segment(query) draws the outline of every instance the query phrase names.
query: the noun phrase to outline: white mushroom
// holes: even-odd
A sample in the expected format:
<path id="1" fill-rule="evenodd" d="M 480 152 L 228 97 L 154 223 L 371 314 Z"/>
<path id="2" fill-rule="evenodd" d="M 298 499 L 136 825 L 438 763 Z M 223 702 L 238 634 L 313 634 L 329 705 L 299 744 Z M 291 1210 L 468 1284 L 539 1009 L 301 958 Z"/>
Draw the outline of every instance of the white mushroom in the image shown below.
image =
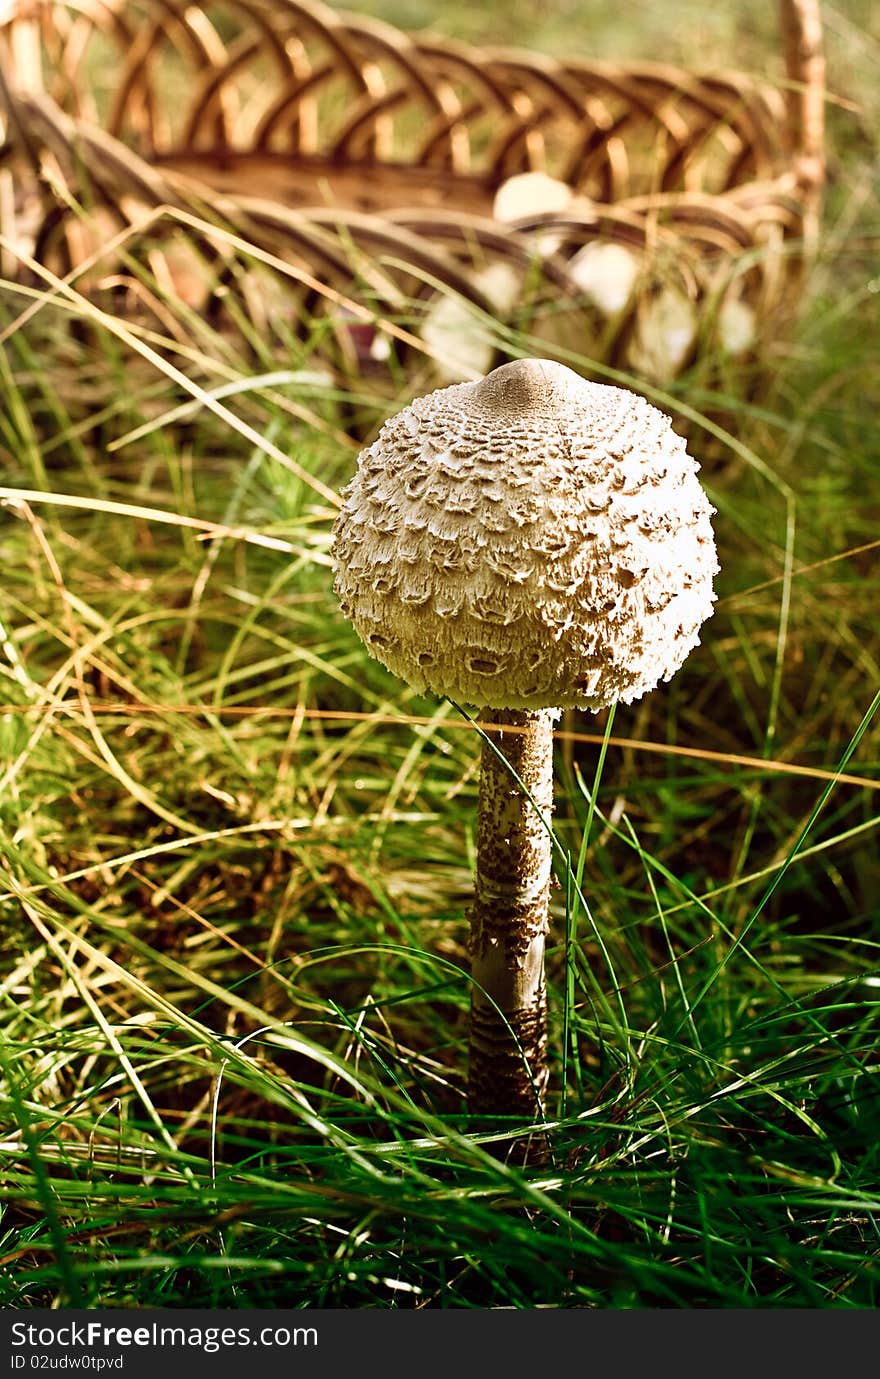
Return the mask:
<path id="1" fill-rule="evenodd" d="M 440 294 L 426 313 L 421 329 L 422 340 L 429 349 L 439 376 L 449 383 L 480 376 L 489 368 L 497 345 L 490 326 L 470 302 L 455 294 Z M 521 277 L 509 263 L 495 262 L 472 275 L 474 284 L 499 317 L 507 315 L 516 302 L 521 288 Z"/>
<path id="2" fill-rule="evenodd" d="M 617 315 L 629 305 L 641 270 L 639 256 L 622 244 L 598 241 L 587 244 L 573 256 L 568 265 L 568 273 L 582 292 L 602 314 L 609 317 Z"/>
<path id="3" fill-rule="evenodd" d="M 532 171 L 513 175 L 499 186 L 493 201 L 493 217 L 504 224 L 514 225 L 520 221 L 528 221 L 539 215 L 560 215 L 573 209 L 577 200 L 576 194 L 570 185 L 541 171 Z M 543 257 L 549 257 L 561 246 L 562 236 L 556 231 L 551 230 L 537 234 L 534 242 L 538 253 Z"/>
<path id="4" fill-rule="evenodd" d="M 698 640 L 698 629 L 711 610 L 715 557 L 709 518 L 711 510 L 696 478 L 697 467 L 665 415 L 631 391 L 588 382 L 554 361 L 526 360 L 503 366 L 476 383 L 460 383 L 418 399 L 385 424 L 376 442 L 363 452 L 335 529 L 336 587 L 342 606 L 373 656 L 415 688 L 481 707 L 598 709 L 620 700 L 630 702 L 672 675 Z"/>
<path id="5" fill-rule="evenodd" d="M 753 308 L 739 297 L 727 295 L 722 303 L 718 315 L 718 335 L 723 352 L 734 358 L 740 357 L 752 348 L 755 343 L 757 332 L 756 314 Z"/>
<path id="6" fill-rule="evenodd" d="M 672 284 L 661 289 L 641 310 L 633 343 L 629 352 L 629 362 L 633 370 L 642 377 L 655 383 L 664 384 L 674 379 L 681 369 L 695 342 L 699 325 L 696 308 L 690 298 L 679 288 Z"/>
<path id="7" fill-rule="evenodd" d="M 335 587 L 344 610 L 372 655 L 415 688 L 480 707 L 505 765 L 487 745 L 483 749 L 475 904 L 471 914 L 474 987 L 470 1103 L 477 1112 L 533 1114 L 546 1080 L 543 958 L 551 867 L 549 836 L 534 807 L 510 778 L 513 770 L 546 820 L 552 806 L 552 720 L 560 708 L 630 702 L 674 674 L 697 642 L 700 626 L 712 609 L 716 557 L 709 504 L 696 477 L 697 466 L 665 415 L 632 392 L 589 382 L 552 360 L 525 360 L 507 364 L 475 383 L 457 384 L 416 400 L 384 425 L 377 440 L 363 452 L 334 530 Z"/>
<path id="8" fill-rule="evenodd" d="M 574 190 L 570 185 L 541 171 L 532 171 L 513 175 L 504 181 L 496 192 L 493 203 L 493 214 L 496 219 L 508 223 L 540 213 L 560 212 L 566 210 L 575 198 Z"/>

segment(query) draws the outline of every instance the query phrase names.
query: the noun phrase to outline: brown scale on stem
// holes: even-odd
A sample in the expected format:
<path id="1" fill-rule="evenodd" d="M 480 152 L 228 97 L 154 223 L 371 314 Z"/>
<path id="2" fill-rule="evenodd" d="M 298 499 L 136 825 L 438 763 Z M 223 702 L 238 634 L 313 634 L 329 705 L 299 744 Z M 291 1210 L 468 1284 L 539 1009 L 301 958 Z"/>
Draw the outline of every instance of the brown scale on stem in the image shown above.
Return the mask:
<path id="1" fill-rule="evenodd" d="M 548 830 L 552 806 L 552 714 L 548 711 L 495 711 L 487 711 L 484 729 L 489 739 L 482 747 L 474 904 L 470 912 L 470 951 L 473 983 L 471 1013 L 469 1107 L 477 1115 L 517 1115 L 528 1120 L 540 1115 L 547 1082 L 546 1049 L 547 1040 L 544 959 L 551 879 L 552 847 Z"/>

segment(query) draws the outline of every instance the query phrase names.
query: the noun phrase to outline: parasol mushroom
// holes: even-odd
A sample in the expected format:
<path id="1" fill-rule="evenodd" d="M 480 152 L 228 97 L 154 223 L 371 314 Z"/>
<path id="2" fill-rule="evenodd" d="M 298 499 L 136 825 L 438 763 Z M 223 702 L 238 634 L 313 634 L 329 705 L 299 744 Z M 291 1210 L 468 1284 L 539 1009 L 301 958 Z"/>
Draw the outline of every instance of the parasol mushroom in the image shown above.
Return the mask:
<path id="1" fill-rule="evenodd" d="M 553 360 L 527 359 L 503 365 L 475 383 L 459 383 L 419 398 L 385 423 L 376 441 L 362 452 L 333 533 L 333 552 L 339 601 L 371 655 L 420 692 L 428 691 L 479 708 L 485 733 L 481 762 L 475 901 L 471 911 L 472 998 L 469 1103 L 475 1113 L 535 1118 L 547 1085 L 544 960 L 551 878 L 552 740 L 554 719 L 563 707 L 599 708 L 632 701 L 672 676 L 698 641 L 699 628 L 713 608 L 712 578 L 718 569 L 710 518 L 713 511 L 696 478 L 697 466 L 664 414 L 631 391 L 589 382 Z"/>

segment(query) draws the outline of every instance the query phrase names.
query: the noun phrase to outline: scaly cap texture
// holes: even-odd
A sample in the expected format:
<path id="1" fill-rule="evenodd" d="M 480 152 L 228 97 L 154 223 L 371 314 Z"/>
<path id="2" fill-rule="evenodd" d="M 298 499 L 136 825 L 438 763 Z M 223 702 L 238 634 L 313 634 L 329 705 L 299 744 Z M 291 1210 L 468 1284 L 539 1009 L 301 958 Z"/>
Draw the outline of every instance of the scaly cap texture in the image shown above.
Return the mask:
<path id="1" fill-rule="evenodd" d="M 697 466 L 664 414 L 631 391 L 589 382 L 554 361 L 528 359 L 504 365 L 477 382 L 457 384 L 422 397 L 385 423 L 375 443 L 363 451 L 333 532 L 336 595 L 371 654 L 412 687 L 480 707 L 525 709 L 604 706 L 636 699 L 675 672 L 698 641 L 699 628 L 713 608 L 712 579 L 718 568 L 710 518 L 713 511 L 696 479 Z"/>

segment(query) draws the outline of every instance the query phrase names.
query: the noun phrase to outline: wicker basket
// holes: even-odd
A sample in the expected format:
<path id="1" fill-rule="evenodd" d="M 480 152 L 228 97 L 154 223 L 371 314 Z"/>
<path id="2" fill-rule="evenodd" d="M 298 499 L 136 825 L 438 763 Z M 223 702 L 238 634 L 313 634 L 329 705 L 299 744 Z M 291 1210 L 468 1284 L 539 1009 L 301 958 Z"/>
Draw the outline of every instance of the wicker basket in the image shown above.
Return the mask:
<path id="1" fill-rule="evenodd" d="M 814 242 L 823 178 L 824 73 L 818 7 L 814 0 L 782 0 L 785 80 L 779 83 L 655 64 L 554 60 L 524 51 L 477 49 L 436 37 L 408 36 L 374 20 L 343 15 L 306 0 L 14 0 L 0 34 L 5 138 L 0 187 L 8 272 L 12 241 L 57 272 L 110 270 L 113 234 L 123 233 L 127 255 L 140 246 L 154 272 L 194 306 L 221 315 L 234 283 L 262 329 L 286 343 L 299 325 L 335 369 L 380 372 L 407 362 L 449 379 L 480 374 L 496 360 L 498 319 L 563 347 L 664 383 L 692 363 L 755 351 L 789 308 Z M 73 213 L 76 202 L 96 212 L 88 220 Z"/>

